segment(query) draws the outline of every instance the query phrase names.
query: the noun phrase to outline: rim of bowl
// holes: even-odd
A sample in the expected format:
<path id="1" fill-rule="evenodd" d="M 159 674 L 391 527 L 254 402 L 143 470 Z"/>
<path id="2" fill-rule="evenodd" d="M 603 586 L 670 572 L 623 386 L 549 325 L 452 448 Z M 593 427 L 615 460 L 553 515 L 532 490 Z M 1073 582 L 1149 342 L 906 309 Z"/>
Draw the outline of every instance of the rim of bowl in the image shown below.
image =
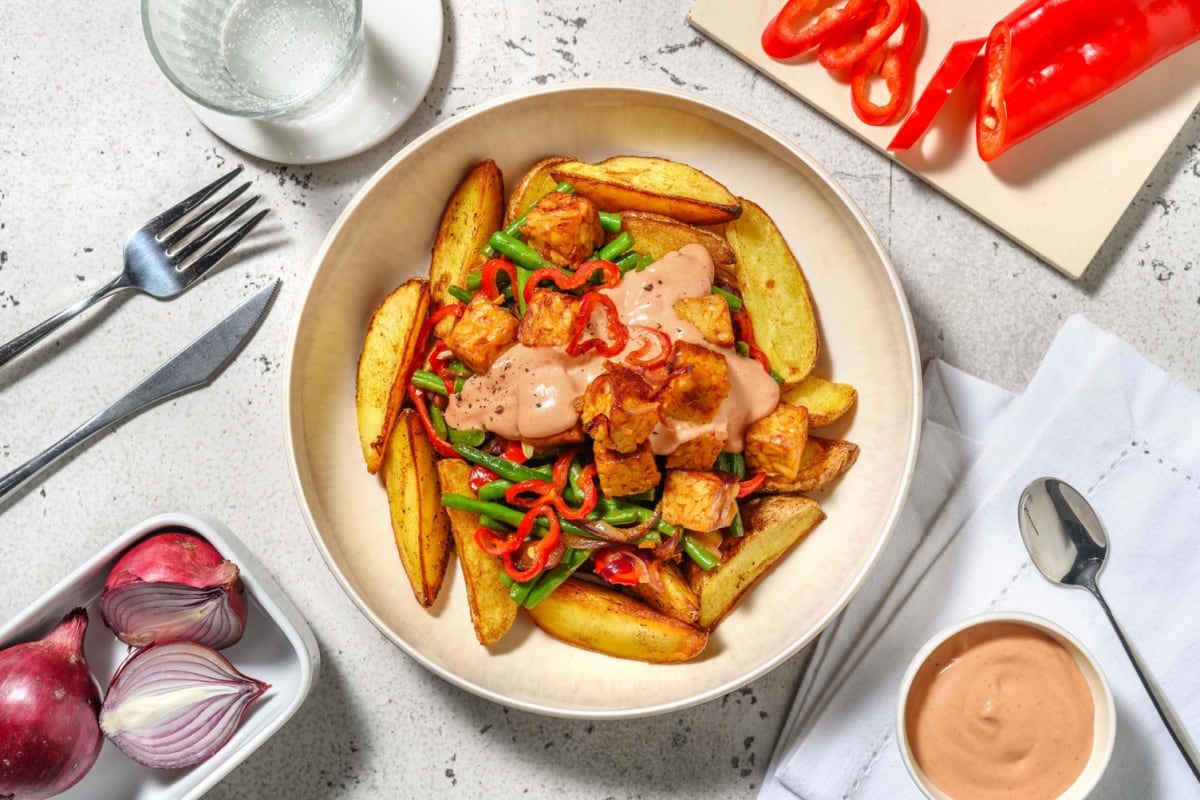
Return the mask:
<path id="1" fill-rule="evenodd" d="M 320 95 L 336 81 L 359 47 L 364 46 L 363 0 L 354 0 L 353 43 L 340 57 L 337 65 L 322 82 L 305 93 L 289 101 L 270 106 L 258 111 L 233 109 L 217 104 L 198 93 L 179 78 L 163 56 L 153 34 L 150 19 L 150 7 L 154 0 L 141 0 L 140 11 L 144 37 L 153 58 L 162 73 L 172 85 L 189 99 L 210 110 L 228 116 L 258 119 L 277 117 L 298 109 Z"/>
<path id="2" fill-rule="evenodd" d="M 1012 622 L 1036 629 L 1052 637 L 1066 648 L 1081 669 L 1091 691 L 1095 708 L 1092 751 L 1079 776 L 1057 800 L 1074 800 L 1087 797 L 1105 772 L 1114 750 L 1117 723 L 1114 699 L 1109 682 L 1094 656 L 1075 635 L 1053 621 L 1032 613 L 1016 611 L 996 611 L 969 616 L 946 626 L 929 638 L 915 654 L 902 677 L 897 698 L 895 725 L 897 743 L 903 763 L 915 785 L 929 800 L 953 800 L 932 783 L 917 764 L 910 747 L 904 722 L 908 696 L 916 673 L 936 648 L 958 633 L 980 625 L 996 622 Z"/>
<path id="3" fill-rule="evenodd" d="M 309 273 L 293 311 L 282 378 L 282 422 L 291 483 L 311 538 L 332 576 L 358 610 L 390 642 L 435 675 L 476 696 L 523 711 L 555 717 L 586 719 L 629 719 L 666 714 L 713 700 L 769 673 L 816 638 L 837 617 L 861 587 L 878 562 L 895 529 L 911 485 L 921 433 L 922 370 L 912 314 L 891 258 L 868 219 L 841 183 L 803 148 L 773 127 L 724 102 L 674 88 L 647 83 L 591 80 L 575 81 L 511 92 L 475 105 L 448 118 L 415 138 L 379 167 L 365 181 L 332 224 L 310 262 Z M 676 102 L 703 107 L 772 139 L 820 178 L 850 212 L 885 267 L 889 284 L 902 300 L 900 311 L 913 359 L 910 365 L 916 402 L 896 501 L 886 517 L 884 529 L 854 582 L 821 619 L 808 639 L 766 661 L 747 673 L 684 699 L 602 711 L 573 709 L 514 697 L 471 681 L 439 666 L 389 628 L 339 569 L 308 503 L 293 430 L 296 400 L 291 391 L 295 379 L 296 347 L 311 293 L 312 279 L 342 228 L 361 203 L 396 166 L 449 129 L 495 109 L 543 96 L 577 92 L 624 92 L 662 97 Z"/>

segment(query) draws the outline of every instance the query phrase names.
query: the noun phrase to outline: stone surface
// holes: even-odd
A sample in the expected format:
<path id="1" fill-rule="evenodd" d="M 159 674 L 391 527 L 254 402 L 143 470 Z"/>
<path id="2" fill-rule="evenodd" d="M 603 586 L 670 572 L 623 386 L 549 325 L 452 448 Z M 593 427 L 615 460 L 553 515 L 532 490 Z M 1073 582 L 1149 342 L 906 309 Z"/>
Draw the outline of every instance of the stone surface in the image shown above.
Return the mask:
<path id="1" fill-rule="evenodd" d="M 282 294 L 258 336 L 213 387 L 166 404 L 115 429 L 0 506 L 0 619 L 8 619 L 122 530 L 162 510 L 206 512 L 228 523 L 302 607 L 322 646 L 323 669 L 311 698 L 289 724 L 209 795 L 215 798 L 517 797 L 747 797 L 759 784 L 802 666 L 797 658 L 741 690 L 694 709 L 641 721 L 593 723 L 537 717 L 483 701 L 434 677 L 385 640 L 345 597 L 316 551 L 300 515 L 284 459 L 279 394 L 292 308 L 323 235 L 357 188 L 388 158 L 433 125 L 496 95 L 552 83 L 577 80 L 629 80 L 697 93 L 746 112 L 793 138 L 844 185 L 889 248 L 912 307 L 923 358 L 938 357 L 1012 390 L 1023 388 L 1062 321 L 1077 311 L 1132 343 L 1190 387 L 1200 387 L 1200 349 L 1193 344 L 1200 316 L 1200 116 L 1192 116 L 1081 282 L 1066 279 L 844 132 L 686 25 L 687 0 L 641 3 L 630 0 L 447 0 L 444 54 L 432 88 L 414 117 L 389 140 L 360 156 L 323 166 L 291 167 L 247 158 L 206 131 L 159 72 L 145 47 L 136 3 L 6 1 L 0 7 L 5 46 L 0 54 L 0 339 L 6 339 L 100 286 L 118 267 L 122 239 L 135 224 L 232 164 L 242 163 L 273 212 L 262 241 L 276 245 L 225 267 L 180 303 L 128 296 L 70 326 L 0 373 L 0 472 L 7 472 L 111 401 L 272 276 L 284 278 Z"/>

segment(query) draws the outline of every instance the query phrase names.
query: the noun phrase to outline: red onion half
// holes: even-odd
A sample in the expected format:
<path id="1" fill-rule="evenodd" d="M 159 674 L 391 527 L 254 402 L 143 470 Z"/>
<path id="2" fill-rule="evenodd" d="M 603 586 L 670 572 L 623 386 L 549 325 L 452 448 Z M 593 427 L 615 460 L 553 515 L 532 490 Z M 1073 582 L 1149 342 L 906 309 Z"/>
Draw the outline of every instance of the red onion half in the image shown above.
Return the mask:
<path id="1" fill-rule="evenodd" d="M 83 640 L 89 619 L 84 608 L 75 608 L 42 640 L 12 646 L 0 651 L 0 797 L 15 800 L 40 800 L 63 792 L 83 778 L 95 763 L 103 741 L 96 717 L 101 704 L 99 686 L 89 670 L 83 651 Z"/>
<path id="2" fill-rule="evenodd" d="M 125 643 L 136 646 L 174 639 L 189 639 L 220 649 L 236 644 L 243 634 L 246 616 L 244 588 L 237 565 L 226 559 L 207 541 L 193 534 L 181 532 L 158 533 L 135 545 L 118 560 L 107 578 L 100 600 L 100 611 L 105 623 Z"/>
<path id="3" fill-rule="evenodd" d="M 172 641 L 152 645 L 133 653 L 118 669 L 111 681 L 99 714 L 99 724 L 105 736 L 130 758 L 148 767 L 162 769 L 185 768 L 205 761 L 225 745 L 234 734 L 249 706 L 270 687 L 264 682 L 243 675 L 222 655 L 213 648 L 190 641 Z"/>

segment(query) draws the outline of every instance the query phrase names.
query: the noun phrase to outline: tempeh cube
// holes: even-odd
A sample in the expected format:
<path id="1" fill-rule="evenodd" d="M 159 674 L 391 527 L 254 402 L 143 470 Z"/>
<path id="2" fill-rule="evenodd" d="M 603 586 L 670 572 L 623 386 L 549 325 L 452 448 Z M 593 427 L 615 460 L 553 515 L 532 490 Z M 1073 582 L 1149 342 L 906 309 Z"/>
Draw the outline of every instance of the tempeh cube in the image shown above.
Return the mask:
<path id="1" fill-rule="evenodd" d="M 681 319 L 694 325 L 708 342 L 721 347 L 733 347 L 735 340 L 728 303 L 720 296 L 711 294 L 704 297 L 688 297 L 677 300 L 674 305 L 674 311 Z"/>
<path id="2" fill-rule="evenodd" d="M 492 302 L 482 293 L 477 293 L 472 299 L 461 317 L 443 341 L 454 355 L 476 373 L 486 373 L 494 361 L 515 342 L 519 323 L 517 319 L 497 304 L 501 301 Z"/>
<path id="3" fill-rule="evenodd" d="M 804 407 L 780 403 L 772 413 L 756 421 L 747 429 L 745 439 L 745 459 L 748 467 L 755 471 L 764 471 L 770 476 L 791 480 L 795 478 L 800 467 L 808 434 L 808 410 Z"/>
<path id="4" fill-rule="evenodd" d="M 724 439 L 711 431 L 681 444 L 667 456 L 666 466 L 668 469 L 703 470 L 710 470 L 724 447 Z"/>
<path id="5" fill-rule="evenodd" d="M 528 244 L 549 260 L 561 267 L 581 263 L 603 241 L 603 231 L 600 223 L 598 209 L 591 201 L 579 195 L 560 192 L 549 192 L 526 213 L 526 220 L 521 229 Z"/>
<path id="6" fill-rule="evenodd" d="M 728 395 L 731 389 L 727 363 L 724 355 L 702 346 L 688 342 L 676 342 L 672 359 L 672 375 L 660 397 L 664 415 L 682 421 L 696 423 L 706 423 L 713 420 L 721 404 Z"/>
<path id="7" fill-rule="evenodd" d="M 521 344 L 531 347 L 565 346 L 569 343 L 579 315 L 581 300 L 576 296 L 549 289 L 534 289 L 520 323 L 518 338 Z"/>
<path id="8" fill-rule="evenodd" d="M 659 421 L 660 403 L 650 397 L 652 389 L 631 371 L 614 368 L 609 372 L 599 375 L 589 384 L 581 400 L 580 413 L 584 429 L 596 442 L 621 453 L 631 453 L 647 440 Z"/>
<path id="9" fill-rule="evenodd" d="M 664 486 L 662 504 L 662 519 L 666 522 L 696 531 L 713 531 L 729 526 L 737 512 L 737 495 L 739 484 L 735 476 L 728 473 L 703 470 L 668 470 Z"/>
<path id="10" fill-rule="evenodd" d="M 594 459 L 601 490 L 607 497 L 620 497 L 636 494 L 655 488 L 658 484 L 661 477 L 652 451 L 647 441 L 631 453 L 622 454 L 596 443 L 594 447 Z"/>

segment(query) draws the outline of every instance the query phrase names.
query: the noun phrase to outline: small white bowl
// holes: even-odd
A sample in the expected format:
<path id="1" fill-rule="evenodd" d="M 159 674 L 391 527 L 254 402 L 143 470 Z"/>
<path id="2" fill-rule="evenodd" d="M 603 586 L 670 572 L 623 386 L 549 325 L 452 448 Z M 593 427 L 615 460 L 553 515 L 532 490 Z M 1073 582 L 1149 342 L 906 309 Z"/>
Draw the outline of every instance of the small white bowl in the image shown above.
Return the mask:
<path id="1" fill-rule="evenodd" d="M 174 800 L 198 798 L 209 790 L 280 728 L 306 700 L 320 668 L 317 643 L 303 617 L 244 545 L 224 526 L 212 520 L 184 513 L 165 513 L 146 520 L 121 535 L 0 629 L 0 648 L 42 638 L 72 609 L 80 605 L 88 610 L 89 623 L 84 645 L 87 661 L 102 690 L 130 650 L 105 627 L 99 611 L 99 597 L 109 571 L 126 549 L 143 537 L 164 529 L 191 531 L 209 541 L 222 555 L 238 564 L 247 595 L 247 621 L 244 639 L 222 652 L 241 672 L 271 684 L 271 688 L 251 707 L 232 739 L 208 761 L 183 770 L 155 770 L 139 765 L 106 740 L 99 757 L 87 775 L 72 788 L 56 797 L 62 800 L 93 800 L 97 798 L 123 798 L 127 800 Z"/>
<path id="2" fill-rule="evenodd" d="M 1116 729 L 1115 707 L 1109 683 L 1094 658 L 1078 639 L 1051 621 L 1035 615 L 1019 612 L 995 612 L 967 618 L 946 627 L 929 639 L 916 654 L 903 676 L 898 697 L 896 723 L 897 741 L 902 759 L 915 784 L 930 800 L 956 800 L 934 784 L 917 763 L 908 740 L 905 721 L 907 703 L 913 681 L 919 669 L 939 646 L 960 632 L 986 623 L 1007 622 L 1025 625 L 1046 634 L 1061 644 L 1073 657 L 1091 690 L 1094 712 L 1092 752 L 1079 777 L 1059 796 L 1058 800 L 1080 800 L 1087 797 L 1097 784 L 1108 765 L 1114 748 Z"/>

